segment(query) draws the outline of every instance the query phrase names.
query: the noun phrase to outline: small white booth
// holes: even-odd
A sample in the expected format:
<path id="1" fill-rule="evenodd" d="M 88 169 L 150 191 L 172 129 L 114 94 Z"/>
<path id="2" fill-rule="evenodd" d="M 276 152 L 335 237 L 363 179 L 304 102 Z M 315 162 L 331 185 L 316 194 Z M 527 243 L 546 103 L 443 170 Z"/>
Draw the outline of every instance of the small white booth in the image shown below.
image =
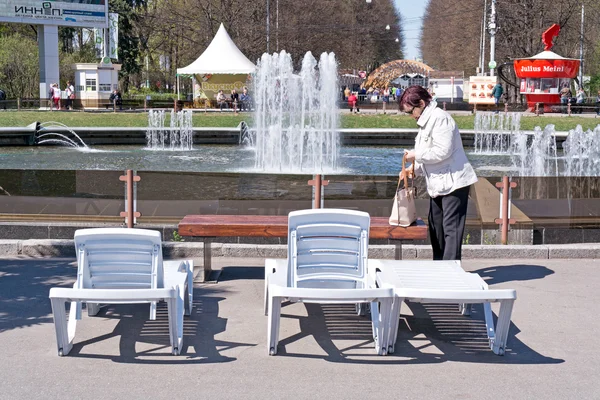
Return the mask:
<path id="1" fill-rule="evenodd" d="M 98 108 L 108 103 L 110 95 L 113 91 L 118 89 L 118 75 L 121 68 L 121 64 L 112 64 L 110 58 L 105 58 L 99 63 L 83 63 L 73 64 L 72 67 L 75 71 L 75 80 L 74 84 L 75 90 L 75 97 L 74 104 L 76 108 Z"/>

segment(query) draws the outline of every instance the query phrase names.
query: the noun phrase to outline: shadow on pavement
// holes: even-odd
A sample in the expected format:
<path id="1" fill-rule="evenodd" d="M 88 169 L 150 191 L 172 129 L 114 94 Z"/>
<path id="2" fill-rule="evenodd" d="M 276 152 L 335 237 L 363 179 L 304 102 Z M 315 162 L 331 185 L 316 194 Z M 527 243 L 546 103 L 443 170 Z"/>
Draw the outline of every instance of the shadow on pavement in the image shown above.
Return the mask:
<path id="1" fill-rule="evenodd" d="M 544 266 L 538 265 L 530 265 L 526 264 L 520 265 L 492 266 L 473 271 L 469 271 L 476 273 L 490 285 L 514 281 L 523 281 L 541 279 L 545 278 L 546 276 L 554 274 L 554 271 Z"/>
<path id="2" fill-rule="evenodd" d="M 226 266 L 222 268 L 222 272 L 219 278 L 219 281 L 250 280 L 263 280 L 265 277 L 265 269 L 264 265 L 262 266 Z"/>
<path id="3" fill-rule="evenodd" d="M 76 264 L 73 259 L 9 259 L 0 261 L 0 333 L 4 331 L 47 323 L 53 323 L 51 307 L 48 296 L 50 288 L 55 286 L 72 287 L 77 271 Z"/>
<path id="4" fill-rule="evenodd" d="M 109 359 L 115 362 L 126 363 L 177 364 L 196 363 L 218 363 L 232 361 L 236 359 L 221 355 L 222 351 L 241 346 L 255 346 L 255 343 L 237 343 L 218 340 L 214 337 L 226 329 L 227 319 L 219 317 L 219 303 L 223 298 L 216 287 L 210 288 L 194 288 L 194 308 L 191 316 L 184 319 L 184 344 L 180 357 L 171 356 L 166 303 L 160 303 L 157 312 L 157 318 L 153 321 L 149 320 L 149 306 L 142 304 L 104 306 L 96 317 L 88 317 L 85 311 L 77 325 L 79 330 L 103 331 L 102 323 L 109 319 L 119 319 L 118 323 L 111 332 L 93 337 L 87 340 L 79 340 L 76 333 L 73 348 L 67 357 Z M 52 311 L 48 295 L 51 287 L 72 287 L 77 272 L 75 260 L 70 259 L 13 259 L 0 261 L 0 332 L 42 324 L 53 324 Z M 84 354 L 86 346 L 114 337 L 120 337 L 118 355 L 93 354 Z M 157 346 L 141 352 L 136 351 L 137 343 L 146 343 Z M 50 333 L 54 335 L 54 326 Z"/>
<path id="5" fill-rule="evenodd" d="M 489 348 L 482 306 L 477 304 L 470 317 L 463 316 L 456 305 L 446 304 L 425 304 L 409 303 L 413 315 L 402 315 L 394 353 L 386 356 L 376 356 L 372 338 L 370 318 L 356 316 L 353 305 L 327 305 L 305 304 L 308 316 L 282 314 L 282 318 L 299 319 L 299 333 L 280 339 L 277 356 L 307 358 L 318 358 L 333 362 L 368 364 L 408 364 L 439 363 L 449 361 L 497 364 L 562 364 L 564 360 L 544 356 L 529 347 L 514 336 L 520 331 L 515 325 L 511 323 L 507 348 L 504 356 L 495 355 Z M 286 345 L 311 335 L 327 355 L 287 353 Z M 338 347 L 340 340 L 351 340 L 357 343 L 342 348 Z"/>

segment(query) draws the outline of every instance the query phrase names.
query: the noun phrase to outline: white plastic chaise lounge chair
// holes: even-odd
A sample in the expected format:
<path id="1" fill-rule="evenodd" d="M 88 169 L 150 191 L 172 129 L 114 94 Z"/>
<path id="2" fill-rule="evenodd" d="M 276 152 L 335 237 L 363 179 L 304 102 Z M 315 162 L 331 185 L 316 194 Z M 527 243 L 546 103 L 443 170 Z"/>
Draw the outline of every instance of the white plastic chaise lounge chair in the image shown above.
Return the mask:
<path id="1" fill-rule="evenodd" d="M 490 347 L 495 354 L 504 355 L 509 330 L 513 305 L 516 298 L 516 291 L 511 289 L 498 289 L 490 290 L 484 280 L 478 274 L 465 272 L 462 268 L 460 261 L 376 260 L 372 258 L 369 262 L 369 267 L 376 271 L 378 286 L 383 287 L 394 288 L 396 297 L 393 304 L 388 333 L 389 353 L 393 353 L 398 331 L 402 303 L 406 300 L 413 302 L 457 304 L 463 315 L 470 315 L 471 304 L 482 304 Z M 491 306 L 492 302 L 500 302 L 500 308 L 496 326 L 494 326 Z"/>
<path id="2" fill-rule="evenodd" d="M 315 209 L 290 212 L 288 222 L 288 259 L 266 259 L 265 264 L 265 311 L 268 316 L 268 353 L 274 356 L 277 352 L 282 302 L 286 300 L 294 302 L 329 304 L 346 304 L 371 303 L 371 318 L 376 352 L 384 356 L 387 352 L 388 327 L 394 293 L 392 289 L 375 288 L 375 283 L 367 270 L 368 240 L 370 217 L 368 213 L 358 211 L 331 209 Z"/>
<path id="3" fill-rule="evenodd" d="M 59 356 L 67 355 L 72 348 L 77 320 L 81 318 L 82 303 L 86 303 L 89 317 L 99 313 L 100 304 L 125 304 L 150 303 L 150 320 L 156 319 L 156 303 L 163 300 L 167 303 L 168 311 L 170 342 L 173 354 L 177 355 L 181 351 L 183 339 L 183 315 L 191 313 L 193 294 L 193 260 L 177 261 L 163 261 L 161 237 L 158 231 L 122 228 L 96 228 L 77 230 L 75 234 L 75 242 L 78 268 L 76 281 L 72 288 L 51 288 L 49 296 L 51 300 Z M 68 323 L 65 308 L 65 302 L 71 302 Z"/>

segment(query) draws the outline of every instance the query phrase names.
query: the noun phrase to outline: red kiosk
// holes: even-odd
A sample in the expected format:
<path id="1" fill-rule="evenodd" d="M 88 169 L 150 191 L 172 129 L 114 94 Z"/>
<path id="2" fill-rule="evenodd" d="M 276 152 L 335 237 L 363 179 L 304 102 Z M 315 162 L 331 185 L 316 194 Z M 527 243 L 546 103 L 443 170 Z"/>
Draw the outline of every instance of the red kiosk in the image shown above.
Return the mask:
<path id="1" fill-rule="evenodd" d="M 514 68 L 516 75 L 520 80 L 520 93 L 525 95 L 529 107 L 535 108 L 536 103 L 540 103 L 540 108 L 543 103 L 543 111 L 547 112 L 560 111 L 557 107 L 552 108 L 551 105 L 560 105 L 560 90 L 565 86 L 570 87 L 572 79 L 576 77 L 578 73 L 580 65 L 580 60 L 565 58 L 551 51 L 552 43 L 552 38 L 558 35 L 560 27 L 555 24 L 542 34 L 542 40 L 546 46 L 544 51 L 532 57 L 514 60 Z"/>

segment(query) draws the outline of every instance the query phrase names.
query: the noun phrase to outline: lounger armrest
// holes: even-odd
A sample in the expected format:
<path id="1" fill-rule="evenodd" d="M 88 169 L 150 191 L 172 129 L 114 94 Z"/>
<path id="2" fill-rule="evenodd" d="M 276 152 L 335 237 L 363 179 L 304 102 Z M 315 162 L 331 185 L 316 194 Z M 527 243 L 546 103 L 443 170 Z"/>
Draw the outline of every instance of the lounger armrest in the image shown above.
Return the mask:
<path id="1" fill-rule="evenodd" d="M 188 280 L 189 275 L 194 273 L 190 270 L 189 265 L 187 260 L 179 260 L 175 261 L 163 261 L 164 279 L 164 288 L 172 288 L 181 285 L 185 285 Z M 192 277 L 193 280 L 193 274 Z"/>
<path id="2" fill-rule="evenodd" d="M 505 300 L 516 300 L 516 290 L 510 289 L 484 290 L 435 290 L 421 289 L 395 288 L 395 296 L 415 301 L 420 301 L 435 300 L 436 302 L 459 303 L 476 303 L 499 302 Z"/>
<path id="3" fill-rule="evenodd" d="M 356 289 L 332 289 L 310 288 L 296 288 L 284 287 L 270 283 L 269 288 L 269 297 L 277 297 L 288 298 L 292 301 L 314 302 L 323 303 L 346 303 L 369 302 L 384 298 L 390 298 L 394 296 L 394 290 L 390 288 Z"/>
<path id="4" fill-rule="evenodd" d="M 275 284 L 281 286 L 287 286 L 288 276 L 288 259 L 265 259 L 265 277 L 266 281 L 270 284 Z"/>
<path id="5" fill-rule="evenodd" d="M 171 288 L 165 289 L 81 289 L 59 288 L 51 288 L 49 295 L 50 299 L 65 299 L 65 301 L 90 302 L 116 304 L 125 303 L 144 302 L 157 301 L 165 299 L 174 298 L 177 294 L 176 290 Z"/>

